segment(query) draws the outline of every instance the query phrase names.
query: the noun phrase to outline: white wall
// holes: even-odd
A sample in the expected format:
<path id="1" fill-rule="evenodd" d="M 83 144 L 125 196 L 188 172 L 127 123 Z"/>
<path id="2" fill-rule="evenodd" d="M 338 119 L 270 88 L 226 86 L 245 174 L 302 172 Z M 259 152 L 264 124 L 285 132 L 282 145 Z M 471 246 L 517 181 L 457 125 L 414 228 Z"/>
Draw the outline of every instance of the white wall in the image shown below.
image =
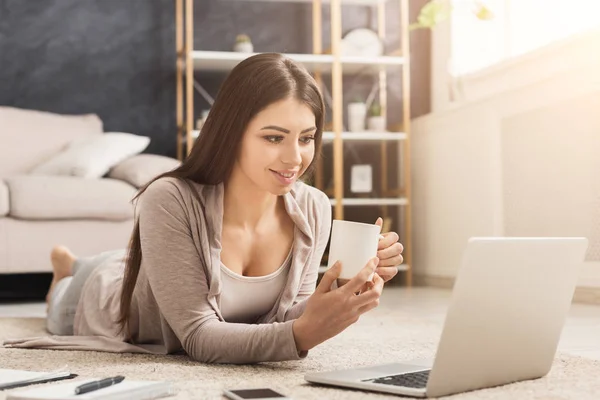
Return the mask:
<path id="1" fill-rule="evenodd" d="M 587 236 L 593 242 L 580 281 L 580 286 L 600 287 L 600 52 L 600 32 L 565 42 L 461 80 L 462 101 L 458 103 L 449 101 L 443 56 L 449 52 L 434 42 L 432 59 L 439 64 L 432 67 L 434 113 L 414 120 L 412 132 L 413 244 L 415 274 L 446 277 L 455 277 L 466 241 L 471 236 L 501 235 L 514 236 Z"/>

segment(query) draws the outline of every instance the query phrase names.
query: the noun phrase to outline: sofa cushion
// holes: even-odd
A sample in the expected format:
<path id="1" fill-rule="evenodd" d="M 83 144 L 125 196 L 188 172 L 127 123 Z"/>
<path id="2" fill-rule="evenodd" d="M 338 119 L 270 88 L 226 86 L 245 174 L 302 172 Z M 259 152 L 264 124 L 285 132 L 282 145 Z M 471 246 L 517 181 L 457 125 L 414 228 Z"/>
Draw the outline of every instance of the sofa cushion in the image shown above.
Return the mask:
<path id="1" fill-rule="evenodd" d="M 109 172 L 108 177 L 122 180 L 129 183 L 138 188 L 140 188 L 158 175 L 171 171 L 181 165 L 180 161 L 176 159 L 164 156 L 151 154 L 140 154 L 129 158 L 120 163 Z"/>
<path id="2" fill-rule="evenodd" d="M 82 138 L 91 135 L 101 134 L 103 130 L 103 123 L 96 114 L 74 115 L 65 115 L 46 112 L 22 109 L 11 107 L 0 106 L 0 177 L 26 173 L 39 164 L 49 159 L 64 148 L 75 139 Z"/>
<path id="3" fill-rule="evenodd" d="M 121 132 L 108 132 L 101 135 L 94 135 L 74 142 L 64 150 L 45 162 L 35 167 L 29 174 L 34 175 L 48 175 L 75 176 L 85 178 L 102 178 L 111 168 L 130 157 L 140 153 L 147 147 L 150 141 L 150 137 Z"/>
<path id="4" fill-rule="evenodd" d="M 0 180 L 0 218 L 5 216 L 8 215 L 9 209 L 9 196 L 8 187 L 5 182 L 1 179 Z"/>
<path id="5" fill-rule="evenodd" d="M 101 179 L 86 179 L 74 177 L 42 176 L 14 176 L 5 179 L 9 189 L 10 199 L 10 207 L 9 216 L 16 218 L 33 220 L 78 219 L 124 220 L 133 218 L 133 206 L 131 201 L 137 191 L 134 187 L 122 181 L 107 178 Z"/>

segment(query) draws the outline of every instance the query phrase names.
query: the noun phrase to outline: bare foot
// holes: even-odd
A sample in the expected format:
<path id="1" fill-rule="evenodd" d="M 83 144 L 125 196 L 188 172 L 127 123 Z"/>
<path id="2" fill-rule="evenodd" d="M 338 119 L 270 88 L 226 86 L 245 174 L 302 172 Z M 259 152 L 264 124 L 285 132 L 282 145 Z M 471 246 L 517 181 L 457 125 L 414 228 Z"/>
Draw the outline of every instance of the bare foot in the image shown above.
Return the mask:
<path id="1" fill-rule="evenodd" d="M 77 257 L 65 246 L 55 246 L 51 252 L 51 260 L 53 268 L 53 278 L 46 298 L 46 302 L 49 303 L 52 292 L 57 282 L 64 278 L 72 275 L 73 264 Z"/>

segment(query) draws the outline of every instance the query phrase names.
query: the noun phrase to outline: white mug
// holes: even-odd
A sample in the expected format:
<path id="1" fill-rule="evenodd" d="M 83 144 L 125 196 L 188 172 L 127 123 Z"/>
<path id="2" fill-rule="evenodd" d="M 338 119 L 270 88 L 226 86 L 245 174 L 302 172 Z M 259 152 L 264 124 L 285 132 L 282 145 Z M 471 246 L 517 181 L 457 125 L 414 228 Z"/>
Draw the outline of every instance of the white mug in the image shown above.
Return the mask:
<path id="1" fill-rule="evenodd" d="M 348 280 L 354 277 L 377 253 L 381 227 L 379 225 L 340 220 L 333 220 L 332 227 L 330 247 L 328 259 L 328 270 L 332 266 L 339 260 L 342 265 L 342 270 L 338 279 Z M 367 280 L 371 281 L 374 274 L 371 274 Z"/>

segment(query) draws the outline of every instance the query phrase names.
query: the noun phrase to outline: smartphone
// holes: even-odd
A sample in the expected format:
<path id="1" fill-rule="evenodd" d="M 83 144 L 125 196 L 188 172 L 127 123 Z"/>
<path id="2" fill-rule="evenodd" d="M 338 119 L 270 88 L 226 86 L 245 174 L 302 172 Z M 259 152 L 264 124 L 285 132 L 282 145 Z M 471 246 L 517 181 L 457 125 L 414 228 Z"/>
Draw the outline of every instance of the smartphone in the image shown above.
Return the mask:
<path id="1" fill-rule="evenodd" d="M 248 399 L 259 400 L 273 399 L 282 400 L 291 400 L 291 398 L 286 396 L 271 389 L 267 388 L 257 388 L 255 389 L 226 390 L 225 389 L 224 394 L 228 399 L 234 400 L 244 400 Z"/>

